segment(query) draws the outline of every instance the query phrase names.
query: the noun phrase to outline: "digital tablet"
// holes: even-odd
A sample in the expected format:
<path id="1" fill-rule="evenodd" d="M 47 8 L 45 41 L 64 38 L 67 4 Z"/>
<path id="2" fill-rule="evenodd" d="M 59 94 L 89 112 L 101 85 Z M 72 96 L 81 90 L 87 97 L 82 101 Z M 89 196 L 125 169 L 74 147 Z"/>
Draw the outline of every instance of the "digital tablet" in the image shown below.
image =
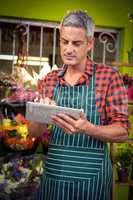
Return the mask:
<path id="1" fill-rule="evenodd" d="M 83 109 L 78 109 L 74 108 L 66 107 L 51 105 L 47 105 L 43 103 L 33 102 L 27 102 L 26 105 L 26 112 L 25 116 L 28 120 L 42 123 L 48 123 L 46 124 L 52 123 L 51 116 L 54 115 L 58 114 L 59 113 L 63 113 L 61 112 L 68 114 L 77 119 L 79 118 L 81 112 L 84 112 Z"/>

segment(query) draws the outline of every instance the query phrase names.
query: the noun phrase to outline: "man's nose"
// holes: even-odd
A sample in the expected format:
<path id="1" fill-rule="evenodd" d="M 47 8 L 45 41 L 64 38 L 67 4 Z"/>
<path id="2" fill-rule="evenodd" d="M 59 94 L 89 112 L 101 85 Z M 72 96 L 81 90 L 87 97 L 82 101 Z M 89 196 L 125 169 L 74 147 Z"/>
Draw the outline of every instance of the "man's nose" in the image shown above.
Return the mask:
<path id="1" fill-rule="evenodd" d="M 70 44 L 68 44 L 66 48 L 67 53 L 72 53 L 73 49 L 73 46 Z"/>

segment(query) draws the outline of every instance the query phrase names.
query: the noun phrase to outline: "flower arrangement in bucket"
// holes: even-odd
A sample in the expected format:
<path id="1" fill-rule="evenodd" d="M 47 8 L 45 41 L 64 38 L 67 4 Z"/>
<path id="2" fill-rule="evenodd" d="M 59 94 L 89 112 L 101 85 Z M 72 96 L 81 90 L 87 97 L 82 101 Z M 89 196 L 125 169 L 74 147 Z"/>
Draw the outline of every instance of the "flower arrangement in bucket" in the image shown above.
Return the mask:
<path id="1" fill-rule="evenodd" d="M 128 180 L 131 169 L 133 157 L 133 145 L 130 143 L 118 143 L 120 144 L 116 144 L 115 161 L 116 167 L 118 174 L 118 180 L 122 182 L 127 182 Z"/>
<path id="2" fill-rule="evenodd" d="M 11 75 L 0 72 L 0 108 L 1 114 L 0 135 L 2 143 L 2 144 L 10 150 L 20 151 L 23 150 L 30 150 L 34 148 L 35 149 L 37 142 L 37 138 L 31 136 L 28 132 L 29 121 L 25 119 L 24 114 L 25 116 L 26 101 L 33 101 L 33 99 L 38 95 L 35 91 L 35 87 L 31 87 L 33 86 L 28 82 L 23 82 L 23 84 L 17 79 L 15 74 L 11 74 Z"/>
<path id="3" fill-rule="evenodd" d="M 40 179 L 44 169 L 44 156 L 41 154 L 36 154 L 27 156 L 23 156 L 19 154 L 7 154 L 6 156 L 0 157 L 0 199 L 5 200 L 9 199 L 20 200 L 30 200 L 35 199 L 33 200 L 38 200 L 37 196 L 38 190 L 40 186 Z"/>
<path id="4" fill-rule="evenodd" d="M 50 137 L 51 127 L 50 125 L 45 129 L 43 134 L 39 137 L 32 137 L 28 132 L 28 127 L 30 123 L 29 121 L 25 119 L 24 115 L 25 115 L 26 102 L 29 101 L 34 101 L 34 99 L 39 98 L 39 94 L 40 93 L 36 92 L 35 85 L 33 88 L 29 81 L 27 81 L 22 84 L 17 81 L 13 75 L 8 75 L 4 73 L 0 73 L 0 93 L 4 95 L 0 96 L 0 110 L 2 115 L 0 122 L 1 122 L 0 127 L 0 136 L 2 139 L 4 145 L 9 149 L 14 151 L 31 150 L 36 150 L 37 147 L 40 142 L 45 150 L 43 151 L 47 151 L 48 141 Z M 6 91 L 3 94 L 2 91 Z"/>
<path id="5" fill-rule="evenodd" d="M 123 81 L 125 86 L 127 90 L 128 99 L 131 100 L 133 100 L 133 77 L 129 76 L 127 72 L 126 74 L 123 75 Z"/>

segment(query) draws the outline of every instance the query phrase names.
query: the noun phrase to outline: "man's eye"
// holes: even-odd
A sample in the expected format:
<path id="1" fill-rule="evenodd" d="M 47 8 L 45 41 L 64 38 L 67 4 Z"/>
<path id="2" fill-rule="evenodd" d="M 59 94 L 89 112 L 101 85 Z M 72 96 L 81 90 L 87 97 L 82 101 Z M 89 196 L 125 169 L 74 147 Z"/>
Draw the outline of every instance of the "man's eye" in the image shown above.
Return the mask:
<path id="1" fill-rule="evenodd" d="M 68 44 L 68 41 L 63 41 L 65 40 L 61 41 L 61 44 L 66 45 Z"/>
<path id="2" fill-rule="evenodd" d="M 78 47 L 82 45 L 82 42 L 78 42 L 80 41 L 76 42 L 76 41 L 72 43 L 74 44 L 73 45 L 76 47 Z"/>
<path id="3" fill-rule="evenodd" d="M 82 44 L 78 42 L 75 42 L 74 45 L 78 47 L 79 46 Z"/>

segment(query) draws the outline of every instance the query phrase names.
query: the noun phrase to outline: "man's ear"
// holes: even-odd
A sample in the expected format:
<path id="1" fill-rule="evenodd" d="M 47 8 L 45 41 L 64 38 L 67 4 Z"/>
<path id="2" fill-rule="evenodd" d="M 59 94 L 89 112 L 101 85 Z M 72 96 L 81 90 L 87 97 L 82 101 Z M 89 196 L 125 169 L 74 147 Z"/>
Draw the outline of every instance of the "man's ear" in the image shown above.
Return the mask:
<path id="1" fill-rule="evenodd" d="M 90 36 L 89 38 L 88 36 L 88 51 L 90 51 L 92 49 L 94 44 L 95 38 Z"/>

